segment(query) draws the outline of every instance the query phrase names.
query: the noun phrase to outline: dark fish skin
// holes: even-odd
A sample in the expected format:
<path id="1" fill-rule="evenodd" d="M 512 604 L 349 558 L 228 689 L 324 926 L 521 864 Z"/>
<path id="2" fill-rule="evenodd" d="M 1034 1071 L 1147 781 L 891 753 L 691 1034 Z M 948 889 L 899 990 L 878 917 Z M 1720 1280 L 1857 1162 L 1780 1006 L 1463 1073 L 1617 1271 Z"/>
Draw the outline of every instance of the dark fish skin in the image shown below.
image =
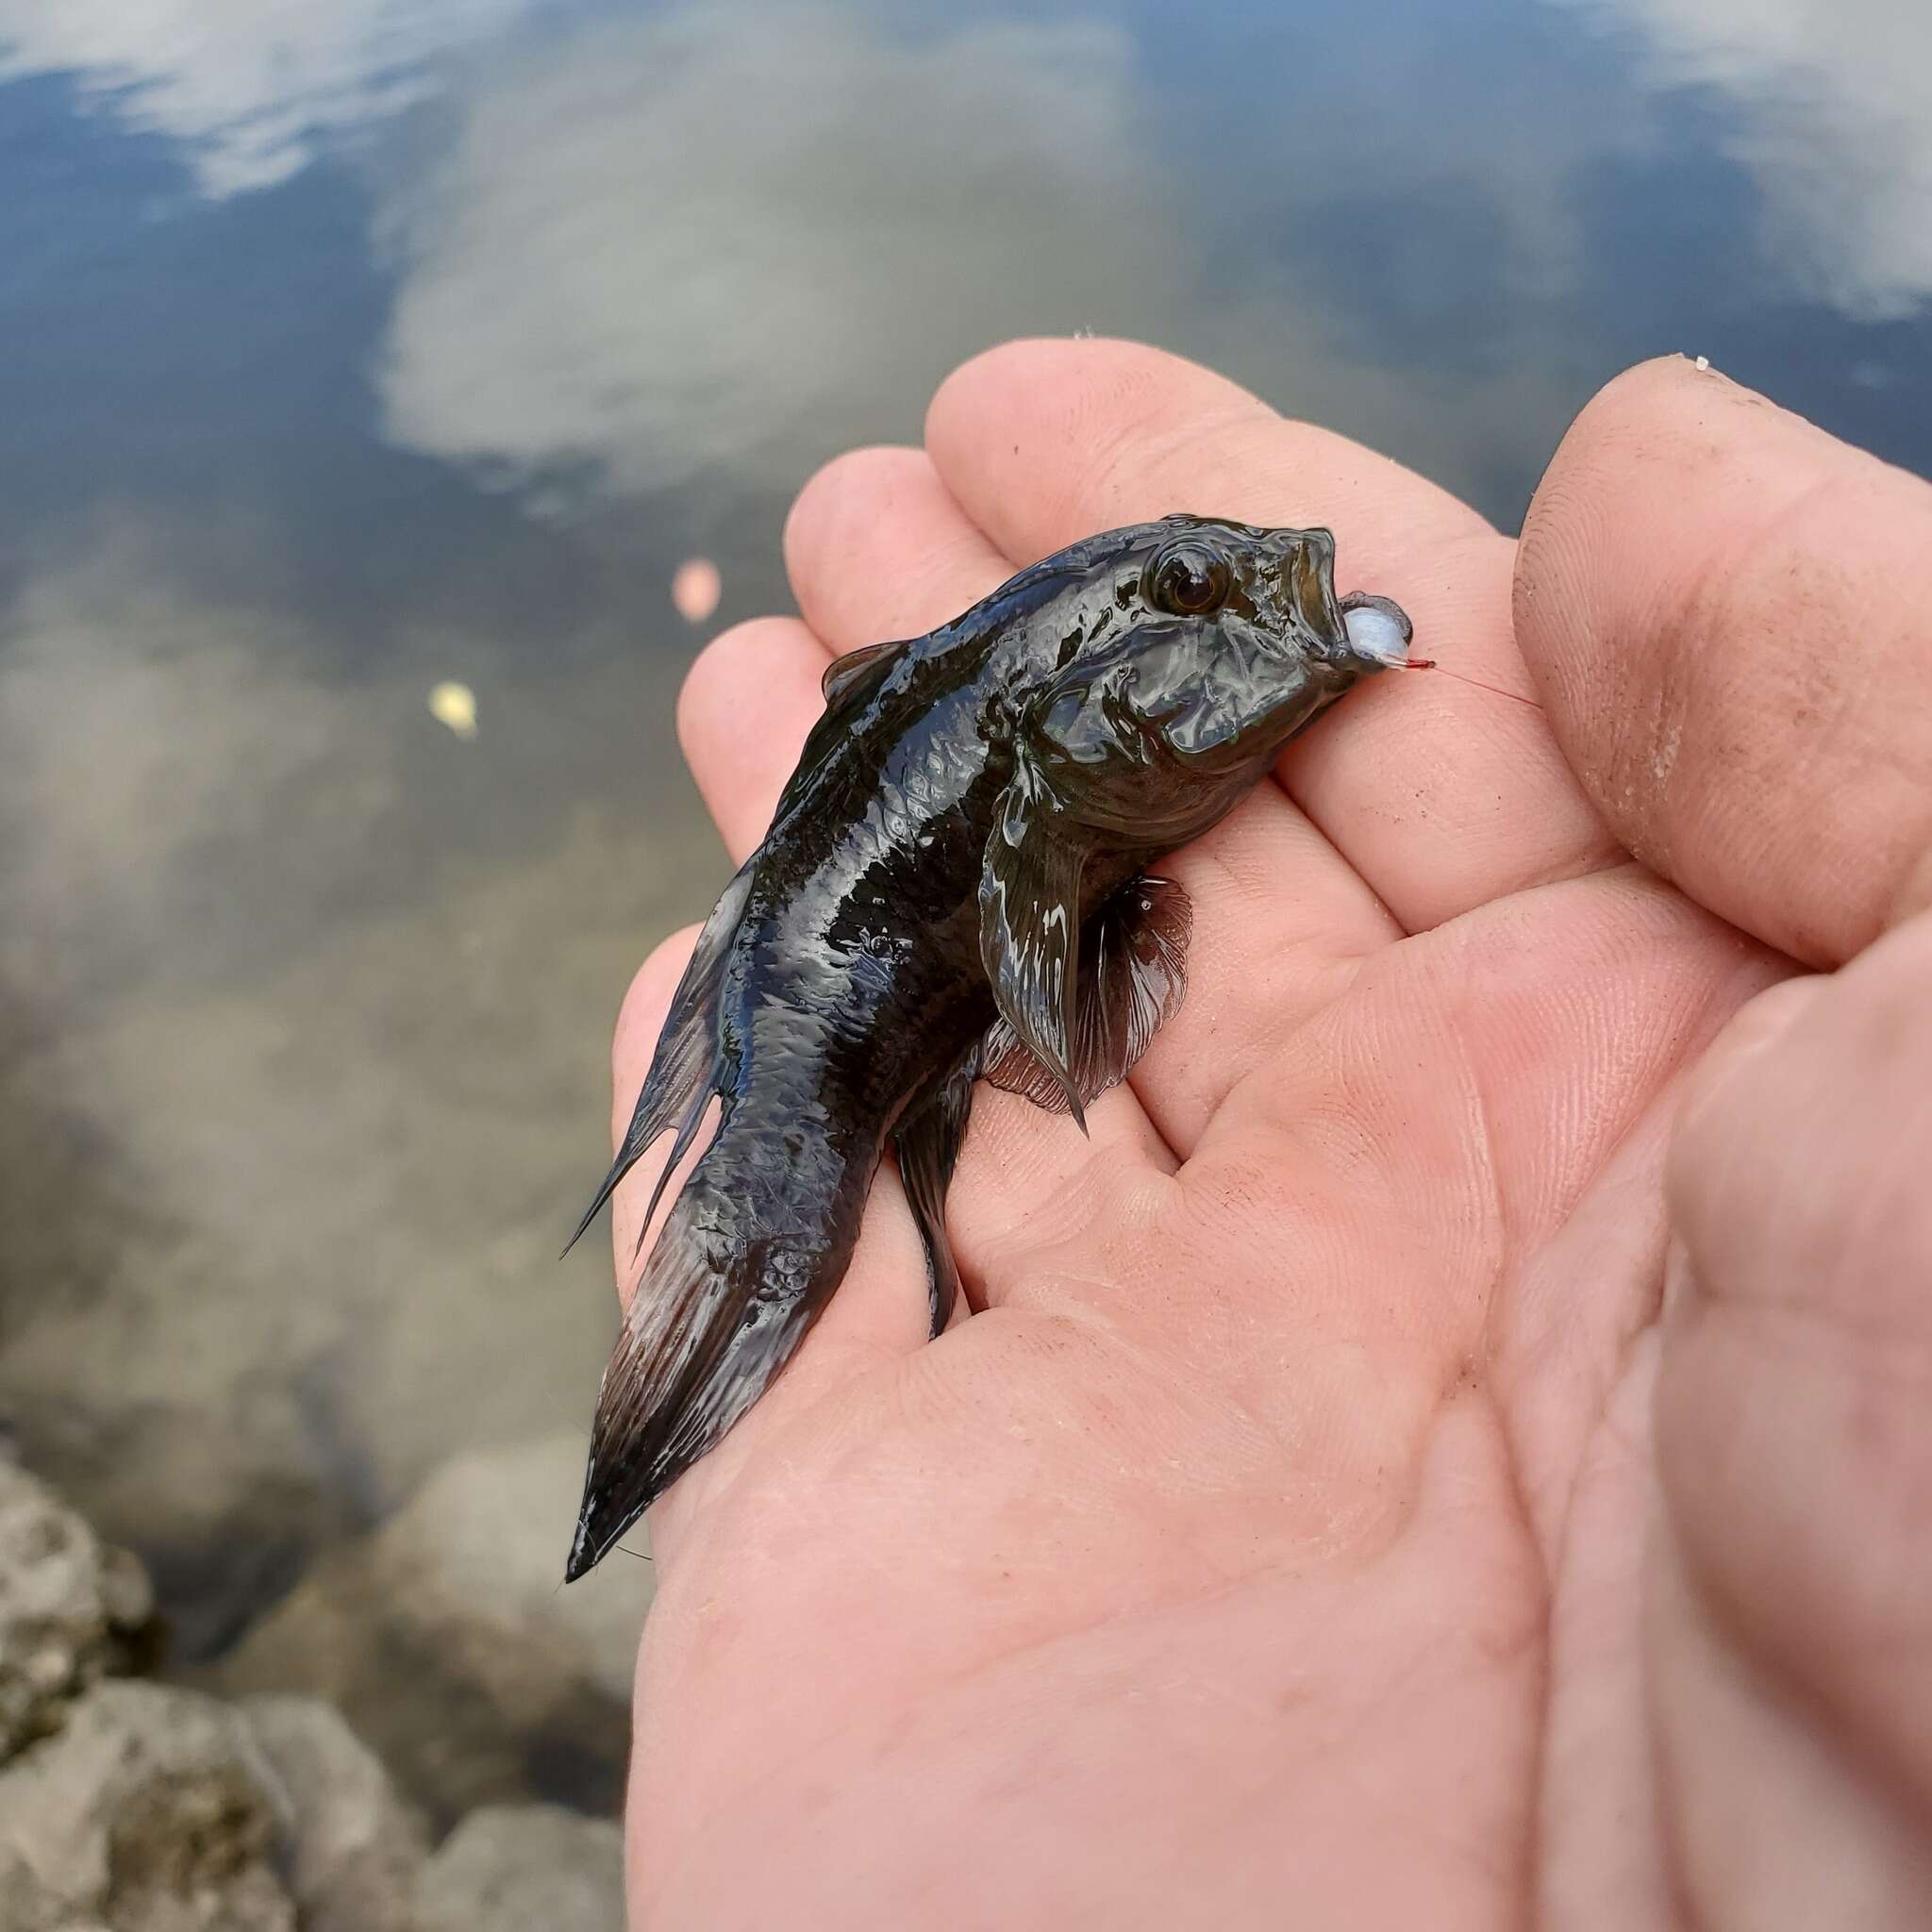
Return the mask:
<path id="1" fill-rule="evenodd" d="M 826 672 L 826 707 L 781 798 L 767 838 L 720 897 L 672 1005 L 629 1132 L 577 1235 L 648 1146 L 675 1132 L 667 1176 L 691 1145 L 712 1097 L 721 1103 L 717 1130 L 675 1198 L 647 1261 L 602 1384 L 569 1579 L 588 1572 L 675 1479 L 715 1444 L 769 1385 L 844 1276 L 879 1158 L 892 1145 L 927 1248 L 933 1334 L 942 1329 L 958 1288 L 942 1208 L 978 1076 L 1073 1113 L 1123 1076 L 1181 999 L 1189 912 L 1184 893 L 1143 869 L 1220 822 L 1268 771 L 1283 745 L 1362 677 L 1400 658 L 1408 620 L 1383 598 L 1335 599 L 1331 535 L 1178 515 L 1093 537 L 1030 567 L 955 621 L 921 638 L 850 654 Z"/>

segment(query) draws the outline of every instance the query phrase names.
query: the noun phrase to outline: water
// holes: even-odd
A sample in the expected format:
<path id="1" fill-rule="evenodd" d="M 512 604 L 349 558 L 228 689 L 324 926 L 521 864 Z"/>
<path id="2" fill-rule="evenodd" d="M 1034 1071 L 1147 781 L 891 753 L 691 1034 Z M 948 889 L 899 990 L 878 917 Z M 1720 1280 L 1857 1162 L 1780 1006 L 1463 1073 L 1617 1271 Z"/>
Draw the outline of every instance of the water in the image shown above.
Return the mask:
<path id="1" fill-rule="evenodd" d="M 607 1027 L 627 974 L 655 937 L 706 909 L 724 870 L 675 750 L 675 686 L 704 631 L 786 602 L 775 541 L 787 498 L 816 463 L 854 441 L 915 438 L 930 386 L 962 356 L 1011 333 L 1088 329 L 1150 337 L 1398 455 L 1513 525 L 1564 423 L 1608 374 L 1658 350 L 1696 353 L 1902 464 L 1932 469 L 1932 14 L 1887 1 L 1487 0 L 1155 7 L 547 4 L 547 0 L 0 0 L 0 1417 L 28 1456 L 158 1570 L 185 1666 L 217 1656 L 322 1555 L 382 1518 L 455 1451 L 582 1426 L 610 1330 L 608 1271 L 591 1252 L 552 1258 L 602 1160 Z M 672 608 L 671 574 L 691 555 L 717 559 L 724 603 L 701 630 Z M 475 693 L 473 741 L 431 716 L 427 693 L 451 679 Z M 529 1533 L 566 1545 L 570 1497 Z"/>

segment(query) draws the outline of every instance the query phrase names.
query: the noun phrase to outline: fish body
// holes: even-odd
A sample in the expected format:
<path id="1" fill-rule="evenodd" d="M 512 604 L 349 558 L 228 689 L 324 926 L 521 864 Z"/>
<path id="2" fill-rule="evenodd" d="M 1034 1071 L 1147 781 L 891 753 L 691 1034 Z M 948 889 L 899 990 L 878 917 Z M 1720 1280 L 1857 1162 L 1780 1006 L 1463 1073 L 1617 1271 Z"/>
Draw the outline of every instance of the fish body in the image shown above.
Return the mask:
<path id="1" fill-rule="evenodd" d="M 1335 599 L 1331 536 L 1178 516 L 1098 535 L 1034 565 L 944 627 L 842 657 L 825 674 L 825 705 L 760 845 L 718 900 L 671 1006 L 630 1128 L 578 1234 L 649 1145 L 675 1134 L 666 1177 L 689 1151 L 715 1097 L 718 1127 L 675 1199 L 644 1267 L 600 1391 L 581 1514 L 566 1574 L 579 1576 L 766 1389 L 844 1276 L 879 1159 L 892 1147 L 926 1247 L 933 1334 L 944 1327 L 958 1284 L 943 1226 L 943 1203 L 979 1076 L 1074 1115 L 1125 1074 L 1181 999 L 1190 908 L 1182 891 L 1146 868 L 1222 820 L 1268 771 L 1283 745 L 1363 676 L 1404 658 L 1408 621 L 1383 598 Z"/>

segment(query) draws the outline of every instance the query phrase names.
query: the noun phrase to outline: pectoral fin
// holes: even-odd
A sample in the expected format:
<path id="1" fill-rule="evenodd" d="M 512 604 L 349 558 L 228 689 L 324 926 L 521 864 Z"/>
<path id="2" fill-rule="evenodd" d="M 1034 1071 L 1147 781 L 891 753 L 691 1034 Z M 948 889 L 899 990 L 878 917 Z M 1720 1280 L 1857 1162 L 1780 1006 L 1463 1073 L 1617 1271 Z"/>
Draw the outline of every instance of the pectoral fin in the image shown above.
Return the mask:
<path id="1" fill-rule="evenodd" d="M 949 1321 L 959 1290 L 959 1277 L 945 1232 L 944 1203 L 969 1117 L 979 1054 L 977 1047 L 908 1111 L 894 1133 L 894 1147 L 901 1177 L 925 1248 L 931 1305 L 931 1334 L 936 1340 Z"/>
<path id="2" fill-rule="evenodd" d="M 1068 1110 L 1085 1132 L 1084 1107 L 1073 1072 L 1079 941 L 1078 894 L 1085 852 L 1058 823 L 1053 799 L 1024 761 L 1004 794 L 988 846 L 979 894 L 982 959 L 1002 1020 L 1061 1091 Z"/>
<path id="3" fill-rule="evenodd" d="M 1183 888 L 1163 878 L 1141 876 L 1129 882 L 1105 903 L 1083 934 L 1070 1064 L 1073 1087 L 1084 1104 L 1121 1081 L 1144 1052 L 1156 1032 L 1179 1008 L 1185 993 L 1185 962 L 1191 924 L 1191 905 Z M 982 1075 L 995 1086 L 1022 1094 L 1048 1110 L 1068 1110 L 1068 1090 L 1002 1016 L 986 1036 Z"/>

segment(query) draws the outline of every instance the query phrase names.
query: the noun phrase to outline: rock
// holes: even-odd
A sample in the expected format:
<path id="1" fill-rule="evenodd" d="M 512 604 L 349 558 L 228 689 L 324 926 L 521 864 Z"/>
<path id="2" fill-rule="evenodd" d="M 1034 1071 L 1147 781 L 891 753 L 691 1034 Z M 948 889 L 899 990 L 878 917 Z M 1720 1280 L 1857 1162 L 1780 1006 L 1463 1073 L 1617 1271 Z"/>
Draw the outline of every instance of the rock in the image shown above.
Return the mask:
<path id="1" fill-rule="evenodd" d="M 616 1824 L 547 1806 L 486 1807 L 466 1817 L 423 1871 L 416 1892 L 417 1932 L 622 1932 L 625 1923 L 622 1834 Z"/>
<path id="2" fill-rule="evenodd" d="M 248 1728 L 275 1775 L 282 1804 L 284 1867 L 304 1932 L 411 1932 L 411 1892 L 427 1850 L 425 1824 L 398 1796 L 385 1769 L 334 1708 L 308 1697 L 265 1696 L 248 1700 L 242 1707 Z"/>
<path id="3" fill-rule="evenodd" d="M 477 1806 L 544 1796 L 592 1813 L 614 1813 L 621 1796 L 628 1745 L 628 1707 L 636 1647 L 652 1590 L 652 1566 L 616 1555 L 582 1582 L 559 1590 L 562 1558 L 581 1489 L 584 1450 L 582 1437 L 566 1433 L 503 1449 L 474 1451 L 452 1459 L 374 1534 L 326 1558 L 245 1637 L 210 1680 L 231 1694 L 290 1689 L 327 1698 L 386 1759 L 405 1790 L 444 1826 Z"/>
<path id="4" fill-rule="evenodd" d="M 104 1546 L 89 1525 L 42 1484 L 10 1462 L 0 1458 L 0 1761 L 56 1728 L 65 1708 L 99 1677 L 128 1665 L 134 1642 L 152 1616 L 152 1598 L 145 1574 L 132 1556 Z"/>
<path id="5" fill-rule="evenodd" d="M 296 1932 L 296 1906 L 276 1872 L 278 1833 L 284 1828 L 274 1774 L 240 1712 L 196 1693 L 136 1681 L 100 1683 L 73 1706 L 59 1733 L 25 1752 L 0 1774 L 0 1901 L 8 1932 L 58 1932 L 95 1920 L 118 1932 Z"/>

